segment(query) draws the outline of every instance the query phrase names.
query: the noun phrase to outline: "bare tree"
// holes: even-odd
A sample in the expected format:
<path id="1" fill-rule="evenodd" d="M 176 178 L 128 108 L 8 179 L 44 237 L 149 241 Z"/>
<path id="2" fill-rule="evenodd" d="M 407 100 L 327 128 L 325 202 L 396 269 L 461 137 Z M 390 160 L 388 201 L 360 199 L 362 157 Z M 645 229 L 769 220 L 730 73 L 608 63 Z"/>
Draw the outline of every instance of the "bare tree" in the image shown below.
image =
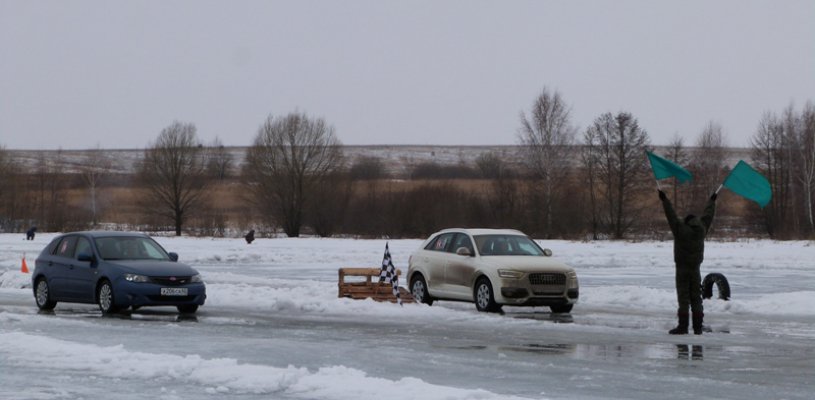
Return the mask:
<path id="1" fill-rule="evenodd" d="M 815 230 L 815 220 L 813 217 L 813 191 L 815 191 L 815 105 L 811 102 L 807 102 L 803 109 L 800 119 L 800 130 L 798 135 L 797 146 L 799 153 L 800 167 L 798 170 L 798 178 L 803 187 L 802 189 L 804 196 L 804 209 L 808 224 L 808 230 L 811 235 Z"/>
<path id="2" fill-rule="evenodd" d="M 208 157 L 207 168 L 210 175 L 214 178 L 219 180 L 223 180 L 227 178 L 234 162 L 232 154 L 227 150 L 219 138 L 216 137 L 210 145 L 208 149 Z"/>
<path id="3" fill-rule="evenodd" d="M 760 171 L 767 177 L 772 189 L 773 199 L 764 211 L 766 232 L 772 237 L 777 237 L 781 232 L 790 208 L 791 164 L 789 153 L 785 148 L 789 147 L 787 138 L 784 132 L 784 123 L 778 116 L 771 112 L 766 112 L 760 121 L 757 131 L 752 140 L 752 160 Z"/>
<path id="4" fill-rule="evenodd" d="M 535 101 L 528 117 L 525 113 L 521 113 L 521 127 L 519 133 L 519 139 L 525 150 L 525 161 L 528 167 L 540 181 L 541 185 L 543 207 L 545 211 L 545 233 L 549 238 L 552 233 L 553 205 L 558 195 L 557 189 L 562 181 L 567 175 L 571 166 L 569 150 L 574 141 L 576 130 L 571 124 L 570 115 L 570 109 L 566 104 L 559 92 L 544 88 Z"/>
<path id="5" fill-rule="evenodd" d="M 315 119 L 310 118 L 304 113 L 295 112 L 279 118 L 268 117 L 260 129 L 252 145 L 248 150 L 243 172 L 246 183 L 255 196 L 258 205 L 280 225 L 289 237 L 297 237 L 300 233 L 308 203 L 312 201 L 315 191 L 321 190 L 319 183 L 342 165 L 342 158 L 341 144 L 334 132 L 334 128 L 330 126 L 321 118 Z"/>
<path id="6" fill-rule="evenodd" d="M 599 179 L 598 172 L 598 166 L 600 162 L 599 134 L 599 130 L 593 129 L 587 129 L 583 136 L 583 140 L 584 144 L 581 149 L 581 162 L 588 187 L 587 189 L 589 200 L 590 213 L 589 214 L 589 225 L 591 230 L 592 240 L 598 240 L 600 231 L 600 221 L 598 208 L 598 183 Z"/>
<path id="7" fill-rule="evenodd" d="M 490 188 L 487 197 L 488 212 L 495 226 L 505 226 L 514 222 L 516 212 L 519 208 L 518 189 L 515 179 L 515 173 L 497 152 L 483 152 L 476 158 L 475 163 L 483 178 L 490 180 Z M 551 235 L 551 229 L 546 231 L 546 234 Z"/>
<path id="8" fill-rule="evenodd" d="M 584 138 L 593 141 L 585 144 L 596 150 L 594 161 L 596 169 L 598 195 L 603 203 L 597 202 L 600 209 L 599 215 L 604 218 L 613 238 L 622 239 L 638 217 L 641 209 L 635 201 L 644 189 L 648 171 L 643 155 L 649 145 L 648 133 L 640 128 L 636 119 L 629 113 L 621 112 L 616 115 L 606 113 L 597 118 L 589 128 Z"/>
<path id="9" fill-rule="evenodd" d="M 692 183 L 691 197 L 690 201 L 694 204 L 703 204 L 709 195 L 723 182 L 725 175 L 725 152 L 726 140 L 723 131 L 722 126 L 714 121 L 709 121 L 696 140 L 696 150 L 693 154 L 690 169 L 694 176 Z"/>
<path id="10" fill-rule="evenodd" d="M 91 207 L 92 227 L 97 225 L 98 204 L 97 197 L 97 190 L 107 175 L 109 174 L 112 167 L 112 161 L 105 155 L 103 150 L 97 146 L 97 148 L 86 153 L 79 169 L 82 177 L 88 188 L 91 201 Z"/>
<path id="11" fill-rule="evenodd" d="M 176 121 L 162 130 L 155 143 L 145 150 L 144 158 L 140 166 L 139 176 L 147 192 L 142 201 L 142 206 L 149 212 L 173 221 L 176 235 L 180 237 L 185 221 L 205 204 L 204 194 L 208 184 L 206 173 L 206 156 L 203 146 L 197 138 L 195 125 Z"/>
<path id="12" fill-rule="evenodd" d="M 687 167 L 690 161 L 690 157 L 685 147 L 683 138 L 676 134 L 675 134 L 668 146 L 666 157 L 670 160 L 679 165 Z M 679 183 L 674 180 L 673 193 L 674 204 L 677 209 L 681 209 L 683 202 L 681 199 L 680 193 L 678 189 Z"/>

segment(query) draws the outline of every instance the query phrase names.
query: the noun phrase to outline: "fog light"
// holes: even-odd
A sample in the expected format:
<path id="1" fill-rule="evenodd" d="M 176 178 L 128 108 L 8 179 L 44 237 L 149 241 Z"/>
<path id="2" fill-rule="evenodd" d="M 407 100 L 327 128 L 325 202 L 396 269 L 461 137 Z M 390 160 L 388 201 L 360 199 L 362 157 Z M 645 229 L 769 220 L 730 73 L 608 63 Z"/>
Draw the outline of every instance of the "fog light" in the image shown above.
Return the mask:
<path id="1" fill-rule="evenodd" d="M 528 296 L 528 291 L 523 288 L 501 288 L 501 294 L 506 298 L 523 298 Z"/>

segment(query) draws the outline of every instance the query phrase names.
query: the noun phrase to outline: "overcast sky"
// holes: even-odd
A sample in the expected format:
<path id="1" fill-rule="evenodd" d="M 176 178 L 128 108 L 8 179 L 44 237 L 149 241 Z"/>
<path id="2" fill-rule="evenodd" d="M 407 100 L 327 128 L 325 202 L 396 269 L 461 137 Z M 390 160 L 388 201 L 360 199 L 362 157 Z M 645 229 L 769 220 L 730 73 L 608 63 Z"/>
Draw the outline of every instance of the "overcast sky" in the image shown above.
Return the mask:
<path id="1" fill-rule="evenodd" d="M 249 146 L 267 115 L 279 116 L 298 110 L 330 122 L 344 144 L 516 144 L 520 111 L 527 111 L 544 86 L 560 91 L 572 108 L 572 119 L 581 132 L 601 113 L 630 111 L 650 134 L 653 144 L 667 144 L 676 133 L 690 145 L 710 120 L 721 123 L 731 145 L 747 146 L 763 113 L 815 100 L 815 1 L 437 1 L 0 1 L 0 145 L 10 149 L 144 148 L 172 121 L 194 122 L 204 143 L 219 137 L 225 145 Z"/>

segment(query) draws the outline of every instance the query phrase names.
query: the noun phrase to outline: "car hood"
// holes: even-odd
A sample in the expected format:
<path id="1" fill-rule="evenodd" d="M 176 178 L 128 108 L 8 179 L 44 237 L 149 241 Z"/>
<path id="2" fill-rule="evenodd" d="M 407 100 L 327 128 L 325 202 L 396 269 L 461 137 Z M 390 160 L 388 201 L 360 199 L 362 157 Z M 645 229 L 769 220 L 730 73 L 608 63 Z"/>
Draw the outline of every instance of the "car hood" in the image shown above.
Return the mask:
<path id="1" fill-rule="evenodd" d="M 107 263 L 117 266 L 130 273 L 151 276 L 191 276 L 199 273 L 196 270 L 186 264 L 168 261 L 132 260 L 119 260 L 115 261 L 108 261 Z"/>
<path id="2" fill-rule="evenodd" d="M 551 257 L 527 256 L 481 256 L 481 264 L 487 267 L 497 269 L 510 269 L 529 272 L 560 272 L 565 273 L 574 271 L 573 268 Z"/>

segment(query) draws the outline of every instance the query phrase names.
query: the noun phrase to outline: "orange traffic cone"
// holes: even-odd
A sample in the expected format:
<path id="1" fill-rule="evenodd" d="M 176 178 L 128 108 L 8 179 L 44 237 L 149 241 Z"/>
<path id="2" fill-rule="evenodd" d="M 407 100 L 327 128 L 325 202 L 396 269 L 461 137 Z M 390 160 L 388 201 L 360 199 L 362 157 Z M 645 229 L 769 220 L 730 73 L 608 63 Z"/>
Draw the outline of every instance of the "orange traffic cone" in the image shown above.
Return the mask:
<path id="1" fill-rule="evenodd" d="M 25 256 L 24 255 L 22 259 L 21 272 L 24 273 L 29 273 L 29 271 L 25 260 Z"/>

